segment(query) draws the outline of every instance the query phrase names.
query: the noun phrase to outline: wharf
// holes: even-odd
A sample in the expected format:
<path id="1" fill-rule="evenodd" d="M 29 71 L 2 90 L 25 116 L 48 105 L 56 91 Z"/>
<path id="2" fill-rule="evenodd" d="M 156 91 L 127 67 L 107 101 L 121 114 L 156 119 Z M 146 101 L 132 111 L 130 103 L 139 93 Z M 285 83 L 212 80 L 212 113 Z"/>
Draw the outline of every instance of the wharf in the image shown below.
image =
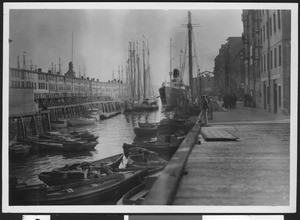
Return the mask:
<path id="1" fill-rule="evenodd" d="M 274 206 L 289 206 L 290 196 L 290 122 L 288 116 L 276 115 L 268 113 L 262 110 L 250 108 L 238 107 L 238 109 L 233 109 L 226 112 L 214 112 L 214 119 L 209 121 L 207 129 L 218 130 L 222 133 L 224 131 L 239 137 L 238 141 L 206 141 L 202 138 L 200 125 L 196 123 L 193 128 L 161 174 L 144 200 L 143 205 L 188 205 L 211 206 L 244 206 L 250 205 L 255 206 L 267 205 Z"/>

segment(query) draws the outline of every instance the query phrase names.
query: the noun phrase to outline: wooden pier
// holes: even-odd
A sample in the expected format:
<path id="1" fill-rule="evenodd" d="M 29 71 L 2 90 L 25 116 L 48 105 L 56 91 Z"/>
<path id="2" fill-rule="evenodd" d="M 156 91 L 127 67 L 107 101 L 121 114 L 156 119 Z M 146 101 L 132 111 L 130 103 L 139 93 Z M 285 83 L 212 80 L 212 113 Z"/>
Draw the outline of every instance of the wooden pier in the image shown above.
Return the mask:
<path id="1" fill-rule="evenodd" d="M 13 115 L 9 115 L 9 135 L 10 139 L 16 136 L 26 139 L 28 135 L 35 135 L 51 131 L 51 121 L 56 121 L 61 118 L 66 119 L 76 117 L 84 113 L 90 108 L 96 108 L 100 110 L 104 113 L 108 113 L 120 111 L 121 112 L 127 109 L 127 103 L 122 101 L 102 101 L 98 102 L 92 102 L 76 104 L 69 105 L 53 106 L 48 107 L 47 110 L 41 110 L 38 112 L 32 112 L 27 114 Z"/>
<path id="2" fill-rule="evenodd" d="M 276 118 L 273 114 L 265 113 L 259 110 L 249 109 L 240 109 L 229 112 L 217 112 L 215 119 L 220 124 L 212 124 L 207 127 L 203 127 L 204 132 L 208 141 L 203 138 L 200 126 L 196 123 L 168 164 L 162 172 L 145 199 L 142 205 L 184 205 L 207 206 L 290 206 L 290 198 L 294 195 L 290 194 L 290 177 L 292 174 L 290 168 L 291 164 L 290 157 L 290 153 L 296 146 L 290 145 L 290 130 L 289 119 Z M 236 119 L 241 119 L 245 121 L 233 121 Z M 223 120 L 234 120 L 226 122 Z"/>

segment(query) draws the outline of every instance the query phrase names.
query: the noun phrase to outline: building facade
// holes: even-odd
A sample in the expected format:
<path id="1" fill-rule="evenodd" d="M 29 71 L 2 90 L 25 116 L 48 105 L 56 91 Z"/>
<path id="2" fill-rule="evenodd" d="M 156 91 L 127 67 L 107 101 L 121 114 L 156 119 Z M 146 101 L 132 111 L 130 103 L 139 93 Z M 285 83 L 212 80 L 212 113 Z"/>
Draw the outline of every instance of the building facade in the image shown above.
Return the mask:
<path id="1" fill-rule="evenodd" d="M 109 82 L 100 82 L 99 79 L 95 80 L 95 78 L 74 77 L 67 74 L 63 75 L 58 74 L 54 74 L 50 72 L 44 72 L 40 69 L 36 71 L 24 69 L 10 68 L 9 71 L 9 103 L 10 115 L 31 113 L 41 108 L 49 106 L 54 106 L 74 104 L 96 101 L 102 101 L 114 99 L 128 98 L 127 88 L 127 84 L 125 84 L 121 81 Z"/>
<path id="2" fill-rule="evenodd" d="M 244 66 L 243 62 L 244 48 L 242 40 L 242 37 L 228 37 L 226 44 L 223 44 L 219 50 L 219 54 L 215 57 L 214 78 L 214 90 L 217 95 L 222 96 L 226 93 L 233 93 L 237 95 L 240 100 L 243 99 L 245 82 L 245 73 Z"/>
<path id="3" fill-rule="evenodd" d="M 252 106 L 267 110 L 269 112 L 277 114 L 290 114 L 290 83 L 291 47 L 290 43 L 291 37 L 291 10 L 243 10 L 242 16 L 243 26 L 243 38 L 245 54 L 244 53 L 245 76 L 245 93 L 251 97 L 252 101 Z"/>

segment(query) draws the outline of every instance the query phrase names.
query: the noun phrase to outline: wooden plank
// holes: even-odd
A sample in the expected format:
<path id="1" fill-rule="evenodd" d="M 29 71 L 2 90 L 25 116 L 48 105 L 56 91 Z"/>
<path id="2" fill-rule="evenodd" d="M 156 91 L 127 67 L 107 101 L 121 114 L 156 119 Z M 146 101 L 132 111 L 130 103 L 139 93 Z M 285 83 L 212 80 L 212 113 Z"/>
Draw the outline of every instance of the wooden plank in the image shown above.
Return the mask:
<path id="1" fill-rule="evenodd" d="M 207 127 L 205 127 L 201 129 L 201 133 L 203 137 L 206 141 L 212 141 L 212 140 L 216 141 L 233 140 L 237 140 L 238 138 L 238 137 L 229 133 L 225 130 L 219 128 L 219 129 Z"/>
<path id="2" fill-rule="evenodd" d="M 175 196 L 185 168 L 186 163 L 190 153 L 195 145 L 199 135 L 200 127 L 199 123 L 196 123 L 195 125 L 188 134 L 179 147 L 177 151 L 162 172 L 158 178 L 155 182 L 149 193 L 141 205 L 171 205 L 173 202 Z"/>

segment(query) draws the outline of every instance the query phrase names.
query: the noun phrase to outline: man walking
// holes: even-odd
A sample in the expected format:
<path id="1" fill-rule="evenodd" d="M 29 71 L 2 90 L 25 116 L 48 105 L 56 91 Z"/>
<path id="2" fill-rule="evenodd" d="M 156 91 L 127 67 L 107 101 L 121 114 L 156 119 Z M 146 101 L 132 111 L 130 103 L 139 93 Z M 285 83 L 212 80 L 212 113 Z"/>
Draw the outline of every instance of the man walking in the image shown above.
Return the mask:
<path id="1" fill-rule="evenodd" d="M 208 103 L 206 98 L 204 97 L 206 96 L 202 96 L 201 101 L 201 108 L 200 117 L 200 121 L 202 125 L 202 126 L 206 126 L 207 124 L 208 119 L 207 118 Z"/>

